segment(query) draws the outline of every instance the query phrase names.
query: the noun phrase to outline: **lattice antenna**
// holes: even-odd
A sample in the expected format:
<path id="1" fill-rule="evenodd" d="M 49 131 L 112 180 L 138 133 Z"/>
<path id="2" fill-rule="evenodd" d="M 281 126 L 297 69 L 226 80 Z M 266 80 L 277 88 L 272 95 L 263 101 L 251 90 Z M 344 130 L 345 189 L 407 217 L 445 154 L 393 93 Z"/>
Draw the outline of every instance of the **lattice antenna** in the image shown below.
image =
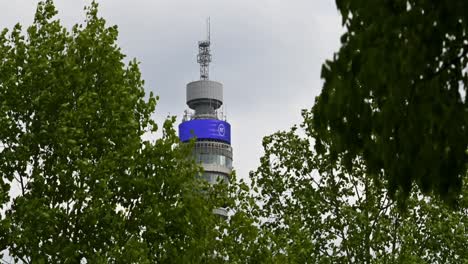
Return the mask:
<path id="1" fill-rule="evenodd" d="M 210 45 L 210 18 L 208 18 L 207 21 L 207 39 L 198 42 L 199 52 L 197 57 L 197 61 L 200 65 L 200 79 L 203 80 L 208 80 L 209 78 L 209 63 L 211 62 Z"/>

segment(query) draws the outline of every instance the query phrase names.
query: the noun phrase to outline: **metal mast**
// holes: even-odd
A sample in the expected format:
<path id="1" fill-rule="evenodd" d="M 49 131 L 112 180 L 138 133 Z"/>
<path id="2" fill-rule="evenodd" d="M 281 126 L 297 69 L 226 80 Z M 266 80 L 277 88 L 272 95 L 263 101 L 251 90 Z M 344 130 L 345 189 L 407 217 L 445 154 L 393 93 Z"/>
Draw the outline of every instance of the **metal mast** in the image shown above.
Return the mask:
<path id="1" fill-rule="evenodd" d="M 210 18 L 208 18 L 207 21 L 207 39 L 198 42 L 199 52 L 197 57 L 197 61 L 200 65 L 200 79 L 203 80 L 209 80 L 209 63 L 211 62 L 210 45 Z"/>

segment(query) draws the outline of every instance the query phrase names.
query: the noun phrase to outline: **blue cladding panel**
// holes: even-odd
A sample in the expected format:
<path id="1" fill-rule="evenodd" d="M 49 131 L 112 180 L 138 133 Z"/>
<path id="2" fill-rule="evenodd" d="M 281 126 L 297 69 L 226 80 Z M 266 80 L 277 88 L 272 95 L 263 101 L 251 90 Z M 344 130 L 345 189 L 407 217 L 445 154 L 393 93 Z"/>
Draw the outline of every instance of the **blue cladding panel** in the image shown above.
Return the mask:
<path id="1" fill-rule="evenodd" d="M 230 144 L 231 140 L 230 130 L 231 130 L 230 124 L 224 121 L 212 119 L 196 119 L 181 123 L 179 126 L 179 137 L 182 142 L 189 141 L 192 137 L 196 137 L 198 139 L 213 139 L 222 141 L 226 142 Z"/>

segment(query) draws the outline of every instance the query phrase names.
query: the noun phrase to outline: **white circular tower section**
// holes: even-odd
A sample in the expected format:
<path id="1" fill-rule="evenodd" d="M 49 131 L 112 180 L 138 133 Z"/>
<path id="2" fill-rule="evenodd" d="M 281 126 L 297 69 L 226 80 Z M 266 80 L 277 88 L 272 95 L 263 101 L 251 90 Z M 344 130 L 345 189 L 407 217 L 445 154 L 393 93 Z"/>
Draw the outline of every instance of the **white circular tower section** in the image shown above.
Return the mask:
<path id="1" fill-rule="evenodd" d="M 223 103 L 223 85 L 219 82 L 208 80 L 199 80 L 187 84 L 186 91 L 187 105 L 192 109 L 196 111 L 209 106 L 211 110 L 215 110 L 219 108 Z"/>

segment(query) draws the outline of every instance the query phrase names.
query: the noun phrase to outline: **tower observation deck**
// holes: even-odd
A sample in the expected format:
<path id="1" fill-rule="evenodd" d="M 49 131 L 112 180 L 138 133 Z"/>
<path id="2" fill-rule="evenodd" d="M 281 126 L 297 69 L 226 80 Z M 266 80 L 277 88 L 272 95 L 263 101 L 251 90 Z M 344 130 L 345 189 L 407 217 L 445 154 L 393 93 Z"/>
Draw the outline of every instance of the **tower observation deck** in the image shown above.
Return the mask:
<path id="1" fill-rule="evenodd" d="M 211 184 L 221 182 L 229 183 L 229 177 L 232 171 L 232 163 L 233 157 L 231 143 L 231 126 L 225 119 L 219 110 L 223 103 L 223 85 L 219 82 L 209 80 L 209 63 L 211 62 L 210 45 L 210 26 L 208 19 L 207 28 L 207 40 L 198 41 L 199 53 L 197 57 L 197 61 L 200 65 L 200 80 L 188 83 L 186 87 L 186 103 L 191 110 L 186 110 L 182 123 L 179 126 L 179 137 L 182 142 L 186 142 L 195 137 L 196 141 L 193 154 L 196 161 L 200 163 L 204 170 L 202 177 Z M 217 208 L 214 213 L 226 217 L 228 212 L 223 208 Z"/>

